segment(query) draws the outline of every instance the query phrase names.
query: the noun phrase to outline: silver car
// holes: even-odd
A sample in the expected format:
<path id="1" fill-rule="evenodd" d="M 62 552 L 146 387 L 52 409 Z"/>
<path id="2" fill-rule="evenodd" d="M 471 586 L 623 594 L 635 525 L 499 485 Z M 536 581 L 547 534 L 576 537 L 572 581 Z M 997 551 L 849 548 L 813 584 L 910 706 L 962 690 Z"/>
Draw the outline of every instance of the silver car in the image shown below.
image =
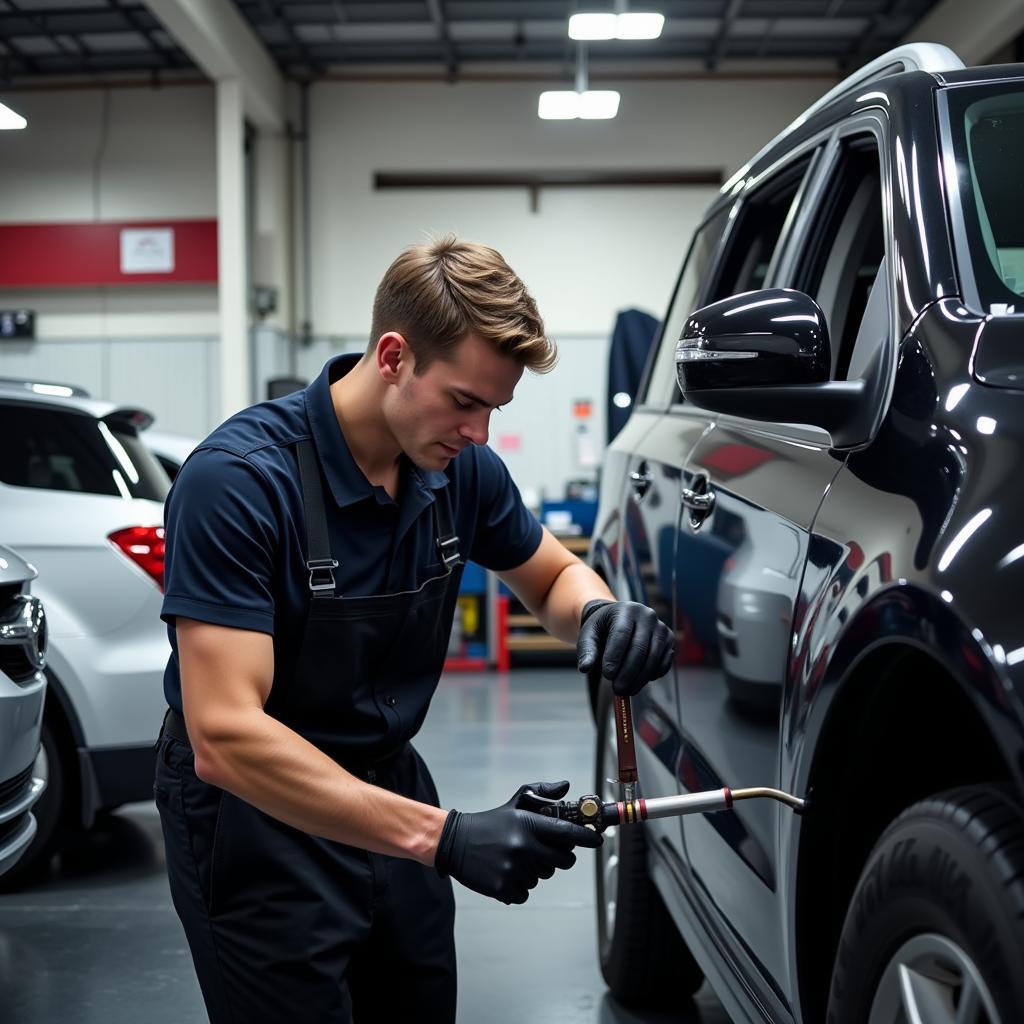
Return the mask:
<path id="1" fill-rule="evenodd" d="M 91 826 L 98 811 L 152 796 L 153 743 L 164 711 L 162 676 L 170 649 L 160 616 L 163 578 L 163 503 L 169 479 L 137 435 L 152 419 L 142 411 L 91 398 L 61 385 L 0 382 L 0 535 L 40 570 L 37 592 L 47 610 L 51 641 L 46 670 L 50 691 L 43 724 L 41 764 L 49 786 L 37 809 L 38 833 L 17 871 L 25 874 L 47 861 L 69 829 Z"/>
<path id="2" fill-rule="evenodd" d="M 40 743 L 46 685 L 43 669 L 46 646 L 46 622 L 40 601 L 28 592 L 36 573 L 34 568 L 7 548 L 0 547 L 0 876 L 12 868 L 30 847 L 38 828 L 31 809 L 44 791 L 45 783 L 35 772 Z"/>

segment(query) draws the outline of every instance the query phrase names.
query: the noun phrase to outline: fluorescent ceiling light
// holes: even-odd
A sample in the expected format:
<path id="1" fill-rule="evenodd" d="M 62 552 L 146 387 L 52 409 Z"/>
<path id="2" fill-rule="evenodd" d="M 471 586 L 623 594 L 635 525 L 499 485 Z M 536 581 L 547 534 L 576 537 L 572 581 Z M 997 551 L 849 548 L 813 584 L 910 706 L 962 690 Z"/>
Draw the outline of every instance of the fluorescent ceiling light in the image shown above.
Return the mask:
<path id="1" fill-rule="evenodd" d="M 607 90 L 587 90 L 582 92 L 572 91 L 547 91 L 542 93 L 539 99 L 538 116 L 543 119 L 567 120 L 572 119 L 610 119 L 616 116 L 621 96 L 617 91 Z"/>
<path id="2" fill-rule="evenodd" d="M 609 40 L 616 37 L 616 33 L 618 16 L 612 13 L 578 13 L 570 17 L 568 30 L 570 38 L 576 40 Z"/>
<path id="3" fill-rule="evenodd" d="M 619 92 L 611 90 L 589 90 L 580 94 L 579 101 L 579 117 L 583 119 L 610 119 L 616 116 L 620 100 Z"/>
<path id="4" fill-rule="evenodd" d="M 628 12 L 617 15 L 615 38 L 622 40 L 644 40 L 658 38 L 661 34 L 664 22 L 664 16 L 659 13 Z"/>
<path id="5" fill-rule="evenodd" d="M 27 125 L 26 119 L 2 103 L 0 103 L 0 130 L 24 129 Z"/>
<path id="6" fill-rule="evenodd" d="M 568 34 L 571 39 L 583 41 L 626 40 L 641 40 L 658 38 L 663 30 L 664 18 L 663 14 L 652 12 L 626 12 L 621 14 L 605 13 L 580 13 L 572 15 L 569 20 Z"/>
<path id="7" fill-rule="evenodd" d="M 540 94 L 538 109 L 538 116 L 543 119 L 574 119 L 579 116 L 580 94 L 575 91 L 546 91 Z"/>

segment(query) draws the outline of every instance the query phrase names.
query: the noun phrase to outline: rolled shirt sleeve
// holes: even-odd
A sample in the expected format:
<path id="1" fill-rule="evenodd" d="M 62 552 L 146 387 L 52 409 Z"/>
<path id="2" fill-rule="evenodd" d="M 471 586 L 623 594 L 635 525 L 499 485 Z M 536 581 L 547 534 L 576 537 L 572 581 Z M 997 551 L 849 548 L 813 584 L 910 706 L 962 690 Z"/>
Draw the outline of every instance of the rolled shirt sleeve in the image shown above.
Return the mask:
<path id="1" fill-rule="evenodd" d="M 166 504 L 165 596 L 160 617 L 172 626 L 177 615 L 214 624 L 273 634 L 275 605 L 273 586 L 276 540 L 279 533 L 269 485 L 259 469 L 242 457 L 220 448 L 200 449 L 187 460 L 175 480 Z"/>
<path id="2" fill-rule="evenodd" d="M 477 526 L 469 558 L 486 568 L 498 572 L 515 568 L 523 564 L 537 551 L 542 537 L 541 525 L 523 503 L 520 493 L 501 458 L 490 447 L 482 446 L 472 450 L 476 461 L 475 474 L 479 486 Z"/>

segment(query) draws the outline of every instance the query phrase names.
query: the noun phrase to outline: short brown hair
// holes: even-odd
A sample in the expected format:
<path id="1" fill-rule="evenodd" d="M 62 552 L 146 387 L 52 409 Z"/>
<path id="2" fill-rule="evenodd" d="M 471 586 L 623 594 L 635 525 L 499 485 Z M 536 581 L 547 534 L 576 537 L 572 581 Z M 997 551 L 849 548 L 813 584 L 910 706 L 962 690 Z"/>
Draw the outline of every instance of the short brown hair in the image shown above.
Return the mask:
<path id="1" fill-rule="evenodd" d="M 368 353 L 373 351 L 381 335 L 392 330 L 404 335 L 415 355 L 417 375 L 423 372 L 435 359 L 442 358 L 470 333 L 476 334 L 525 367 L 541 374 L 550 370 L 558 359 L 555 344 L 545 336 L 544 326 L 535 301 L 525 286 L 495 249 L 448 235 L 429 243 L 413 246 L 403 251 L 387 270 L 376 292 Z"/>

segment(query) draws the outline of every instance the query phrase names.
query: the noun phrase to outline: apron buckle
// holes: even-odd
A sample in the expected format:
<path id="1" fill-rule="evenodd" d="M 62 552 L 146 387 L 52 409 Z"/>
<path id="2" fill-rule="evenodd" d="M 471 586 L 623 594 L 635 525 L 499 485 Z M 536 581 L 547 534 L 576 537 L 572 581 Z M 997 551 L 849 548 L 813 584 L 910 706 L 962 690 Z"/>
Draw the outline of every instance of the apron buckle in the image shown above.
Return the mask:
<path id="1" fill-rule="evenodd" d="M 326 591 L 335 589 L 335 581 L 333 571 L 339 564 L 337 560 L 331 559 L 308 560 L 306 564 L 310 572 L 309 581 L 309 589 L 314 592 Z"/>
<path id="2" fill-rule="evenodd" d="M 445 569 L 449 571 L 460 562 L 460 553 L 458 547 L 459 538 L 456 536 L 451 536 L 446 538 L 437 540 L 437 544 Z"/>

